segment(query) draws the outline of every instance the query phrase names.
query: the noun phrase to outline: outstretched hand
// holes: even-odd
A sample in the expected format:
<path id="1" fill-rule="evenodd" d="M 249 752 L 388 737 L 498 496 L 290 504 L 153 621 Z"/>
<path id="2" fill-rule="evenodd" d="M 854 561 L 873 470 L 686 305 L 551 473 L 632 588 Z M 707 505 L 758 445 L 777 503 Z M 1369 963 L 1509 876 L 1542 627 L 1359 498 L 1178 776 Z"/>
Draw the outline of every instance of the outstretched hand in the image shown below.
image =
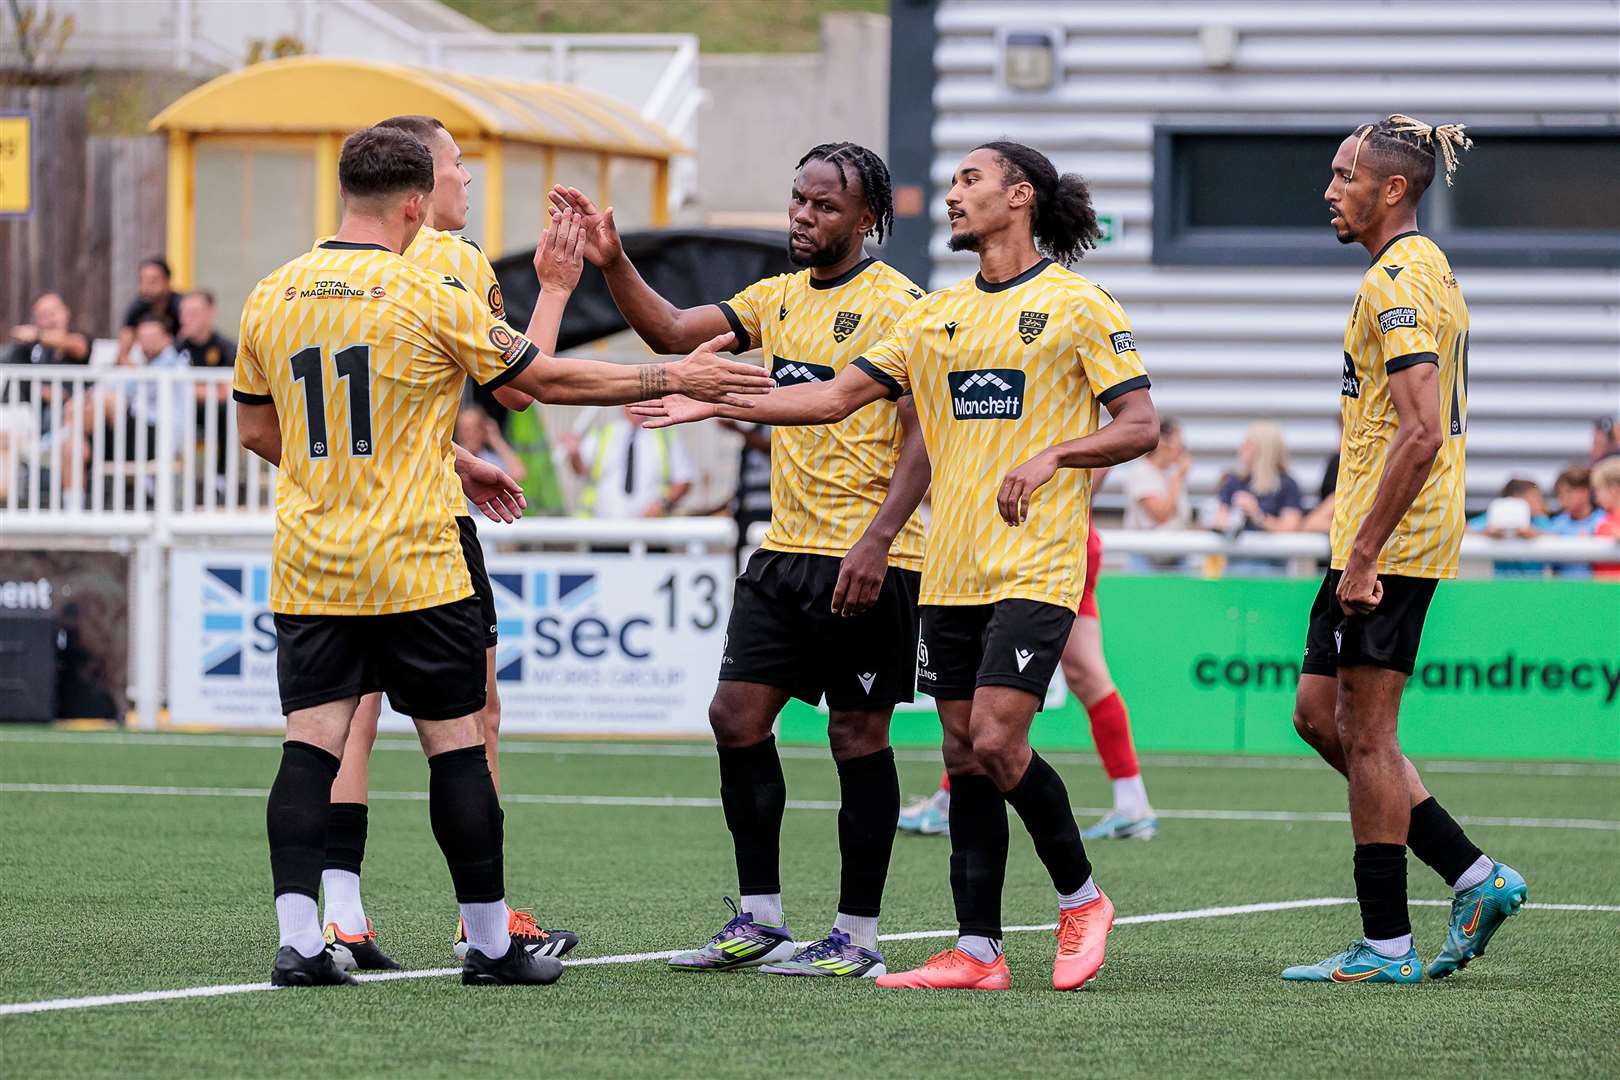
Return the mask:
<path id="1" fill-rule="evenodd" d="M 683 395 L 676 394 L 631 405 L 629 410 L 639 421 L 643 428 L 654 429 L 701 421 L 715 417 L 718 413 L 715 405 L 694 400 Z"/>
<path id="2" fill-rule="evenodd" d="M 552 210 L 550 227 L 544 230 L 535 251 L 533 262 L 542 291 L 551 291 L 571 293 L 578 283 L 582 272 L 584 227 L 581 217 L 572 211 L 560 211 Z"/>
<path id="3" fill-rule="evenodd" d="M 599 268 L 618 260 L 623 254 L 621 239 L 613 219 L 613 207 L 601 211 L 580 189 L 556 185 L 548 194 L 554 215 L 570 211 L 579 216 L 582 232 L 584 258 Z"/>
<path id="4" fill-rule="evenodd" d="M 519 519 L 527 505 L 521 486 L 509 475 L 497 466 L 481 459 L 468 457 L 457 461 L 457 471 L 463 491 L 470 501 L 492 521 L 510 523 Z"/>
<path id="5" fill-rule="evenodd" d="M 669 388 L 699 401 L 720 403 L 742 408 L 752 408 L 750 397 L 769 393 L 775 387 L 772 378 L 759 366 L 719 356 L 719 350 L 734 341 L 734 333 L 729 329 L 710 340 L 682 359 L 666 365 L 675 384 Z"/>

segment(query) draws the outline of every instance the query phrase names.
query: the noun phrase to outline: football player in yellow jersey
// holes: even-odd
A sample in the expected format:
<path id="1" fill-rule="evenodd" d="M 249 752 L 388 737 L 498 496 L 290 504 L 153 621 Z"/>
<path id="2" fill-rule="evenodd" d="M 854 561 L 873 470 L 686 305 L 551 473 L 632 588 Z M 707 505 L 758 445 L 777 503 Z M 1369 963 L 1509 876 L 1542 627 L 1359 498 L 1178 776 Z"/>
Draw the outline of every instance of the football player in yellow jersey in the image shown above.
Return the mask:
<path id="1" fill-rule="evenodd" d="M 380 949 L 361 897 L 360 878 L 368 831 L 368 763 L 376 738 L 382 695 L 364 695 L 351 724 L 339 774 L 333 786 L 325 865 L 322 872 L 323 918 L 327 940 L 364 970 L 388 970 L 398 966 Z M 382 120 L 376 126 L 404 131 L 424 144 L 433 156 L 435 180 L 424 223 L 404 255 L 413 262 L 438 275 L 457 279 L 498 321 L 506 318 L 500 287 L 487 256 L 473 241 L 455 234 L 467 222 L 471 176 L 463 165 L 461 150 L 443 124 L 430 116 L 404 115 Z M 495 603 L 473 517 L 460 511 L 456 517 L 463 555 L 480 608 L 486 646 L 486 700 L 478 716 L 492 778 L 499 792 L 498 744 L 500 700 L 494 672 L 497 637 Z M 581 267 L 576 245 L 571 257 L 559 239 L 572 228 L 548 229 L 536 251 L 536 268 L 543 288 L 525 334 L 545 353 L 554 351 L 562 314 Z M 510 916 L 510 933 L 532 951 L 561 958 L 578 942 L 571 931 L 541 928 L 531 913 L 514 909 Z M 527 409 L 534 399 L 508 384 L 493 391 L 494 397 L 509 409 Z M 454 950 L 459 959 L 466 950 L 465 927 L 458 928 Z"/>
<path id="2" fill-rule="evenodd" d="M 1086 577 L 1090 470 L 1131 460 L 1156 446 L 1159 425 L 1131 327 L 1121 308 L 1105 290 L 1065 268 L 1100 235 L 1088 188 L 1078 175 L 1060 175 L 1044 154 L 1021 144 L 995 141 L 975 149 L 960 164 L 946 199 L 953 248 L 979 253 L 978 275 L 913 303 L 892 332 L 828 382 L 780 390 L 762 403 L 756 420 L 776 425 L 833 423 L 876 401 L 912 390 L 933 469 L 933 510 L 923 571 L 919 687 L 936 698 L 944 731 L 943 753 L 951 781 L 951 882 L 960 928 L 959 943 L 916 970 L 879 976 L 879 987 L 1005 989 L 1011 981 L 1001 950 L 1001 896 L 1008 846 L 1006 806 L 1018 811 L 1059 894 L 1058 948 L 1053 970 L 1053 987 L 1078 990 L 1100 969 L 1115 909 L 1096 886 L 1063 781 L 1029 745 L 1030 726 L 1066 644 Z M 660 425 L 712 413 L 668 398 L 636 408 Z M 1106 407 L 1114 422 L 1099 429 L 1099 409 Z"/>
<path id="3" fill-rule="evenodd" d="M 280 267 L 257 285 L 245 306 L 233 387 L 242 445 L 278 467 L 270 606 L 276 623 L 278 683 L 289 727 L 281 765 L 270 792 L 267 823 L 280 944 L 271 975 L 275 986 L 352 983 L 323 938 L 316 908 L 333 782 L 359 696 L 378 689 L 414 721 L 430 766 L 430 819 L 454 883 L 469 940 L 462 980 L 470 985 L 551 983 L 562 973 L 556 957 L 535 956 L 510 938 L 504 888 L 501 814 L 476 716 L 485 699 L 483 631 L 454 520 L 459 494 L 447 490 L 443 470 L 465 374 L 492 388 L 509 384 L 543 401 L 610 404 L 649 398 L 673 386 L 700 399 L 742 401 L 771 387 L 757 369 L 713 356 L 712 347 L 676 363 L 635 367 L 550 357 L 497 320 L 457 281 L 428 273 L 401 257 L 420 227 L 434 182 L 433 157 L 419 141 L 402 131 L 372 128 L 348 138 L 338 159 L 344 216 L 337 236 Z"/>
<path id="4" fill-rule="evenodd" d="M 741 902 L 734 916 L 708 943 L 670 960 L 680 971 L 727 971 L 759 966 L 773 974 L 875 979 L 887 970 L 877 944 L 878 917 L 899 813 L 899 783 L 888 731 L 895 703 L 914 699 L 923 536 L 913 512 L 929 484 L 929 465 L 911 399 L 903 396 L 834 425 L 774 430 L 771 434 L 771 523 L 736 587 L 710 719 L 716 739 L 725 817 L 733 838 Z M 644 282 L 622 250 L 609 210 L 601 212 L 577 191 L 558 189 L 554 201 L 587 218 L 587 258 L 601 268 L 627 321 L 658 351 L 685 350 L 720 333 L 734 334 L 737 354 L 760 348 L 778 386 L 825 384 L 884 335 L 922 292 L 900 272 L 864 253 L 866 236 L 881 241 L 893 221 L 890 176 L 881 158 L 864 147 L 845 142 L 814 146 L 798 163 L 788 203 L 789 259 L 802 270 L 757 281 L 724 302 L 677 310 Z M 815 704 L 826 696 L 829 739 L 840 782 L 840 895 L 830 933 L 800 947 L 784 917 L 780 879 L 780 834 L 787 792 L 772 727 L 790 696 Z"/>
<path id="5" fill-rule="evenodd" d="M 1349 783 L 1355 881 L 1364 939 L 1320 963 L 1290 967 L 1282 973 L 1287 980 L 1416 984 L 1425 972 L 1413 944 L 1407 905 L 1406 847 L 1442 876 L 1455 891 L 1447 939 L 1427 974 L 1445 977 L 1482 953 L 1503 920 L 1523 904 L 1527 888 L 1520 874 L 1484 855 L 1429 793 L 1396 738 L 1400 700 L 1417 655 L 1425 617 L 1438 581 L 1455 577 L 1463 531 L 1469 313 L 1445 254 L 1417 229 L 1418 204 L 1441 164 L 1449 185 L 1459 152 L 1471 146 L 1460 125 L 1431 126 L 1404 115 L 1357 127 L 1339 146 L 1324 195 L 1339 242 L 1362 244 L 1371 256 L 1345 330 L 1340 394 L 1343 435 L 1332 528 L 1332 561 L 1310 613 L 1294 718 L 1296 729 Z"/>

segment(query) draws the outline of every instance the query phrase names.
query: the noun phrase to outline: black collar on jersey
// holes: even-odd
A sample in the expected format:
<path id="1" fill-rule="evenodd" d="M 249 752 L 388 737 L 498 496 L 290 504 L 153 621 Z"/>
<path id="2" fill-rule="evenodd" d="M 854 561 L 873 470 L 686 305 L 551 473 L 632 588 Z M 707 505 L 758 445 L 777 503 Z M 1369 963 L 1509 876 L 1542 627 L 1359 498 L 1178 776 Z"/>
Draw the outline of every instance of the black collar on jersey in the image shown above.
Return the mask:
<path id="1" fill-rule="evenodd" d="M 819 279 L 813 276 L 807 276 L 811 288 L 825 290 L 839 287 L 851 281 L 876 261 L 875 257 L 868 256 L 860 261 L 843 274 L 831 279 Z"/>
<path id="2" fill-rule="evenodd" d="M 1415 229 L 1400 233 L 1389 239 L 1383 247 L 1372 257 L 1372 263 L 1376 264 L 1389 249 L 1391 247 L 1400 240 L 1409 237 L 1422 235 L 1420 231 Z"/>
<path id="3" fill-rule="evenodd" d="M 321 242 L 318 246 L 323 249 L 344 250 L 375 250 L 393 253 L 390 248 L 380 244 L 373 243 L 340 241 L 335 239 Z"/>
<path id="4" fill-rule="evenodd" d="M 993 283 L 986 281 L 981 272 L 975 276 L 976 287 L 981 291 L 992 293 L 1006 290 L 1022 284 L 1037 276 L 1053 263 L 1050 258 L 1043 258 L 1028 269 L 1012 278 L 1005 281 Z"/>

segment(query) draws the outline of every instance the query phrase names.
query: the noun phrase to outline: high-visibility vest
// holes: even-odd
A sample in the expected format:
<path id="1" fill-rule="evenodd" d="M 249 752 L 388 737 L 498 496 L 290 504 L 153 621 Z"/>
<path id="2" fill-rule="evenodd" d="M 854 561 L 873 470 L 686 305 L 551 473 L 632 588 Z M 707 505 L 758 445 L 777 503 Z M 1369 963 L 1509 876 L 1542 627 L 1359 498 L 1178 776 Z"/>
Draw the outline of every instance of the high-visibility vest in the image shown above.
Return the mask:
<path id="1" fill-rule="evenodd" d="M 586 437 L 592 441 L 592 458 L 589 481 L 581 497 L 581 504 L 576 516 L 594 516 L 600 484 L 603 478 L 608 442 L 613 430 L 613 425 L 604 424 L 593 429 Z M 666 491 L 670 485 L 672 473 L 670 446 L 671 432 L 665 429 L 641 429 L 637 436 L 652 436 L 652 445 L 658 456 L 658 474 L 660 478 L 660 492 Z"/>

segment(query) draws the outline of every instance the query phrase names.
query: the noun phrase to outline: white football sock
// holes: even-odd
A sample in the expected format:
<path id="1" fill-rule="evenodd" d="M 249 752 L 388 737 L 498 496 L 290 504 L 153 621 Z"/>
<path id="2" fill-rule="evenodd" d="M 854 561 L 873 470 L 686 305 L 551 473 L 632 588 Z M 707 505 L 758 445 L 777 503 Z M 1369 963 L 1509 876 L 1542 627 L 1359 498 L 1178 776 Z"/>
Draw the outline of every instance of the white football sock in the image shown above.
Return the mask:
<path id="1" fill-rule="evenodd" d="M 361 899 L 359 875 L 346 870 L 328 869 L 322 872 L 321 883 L 324 900 L 324 923 L 335 923 L 341 932 L 351 935 L 366 933 L 367 921 Z"/>
<path id="2" fill-rule="evenodd" d="M 508 908 L 503 900 L 494 902 L 482 903 L 463 903 L 459 904 L 461 916 L 465 926 L 469 948 L 476 949 L 491 959 L 498 959 L 506 954 L 511 945 L 511 939 L 508 927 Z"/>
<path id="3" fill-rule="evenodd" d="M 1132 820 L 1138 820 L 1152 815 L 1142 776 L 1139 774 L 1132 777 L 1117 779 L 1112 782 L 1113 789 L 1114 809 L 1119 813 Z"/>
<path id="4" fill-rule="evenodd" d="M 1483 882 L 1492 870 L 1494 863 L 1488 855 L 1481 855 L 1458 879 L 1453 886 L 1455 892 L 1460 894 L 1477 886 Z"/>
<path id="5" fill-rule="evenodd" d="M 1092 877 L 1089 876 L 1080 888 L 1072 893 L 1058 893 L 1060 910 L 1068 910 L 1082 906 L 1099 898 L 1100 893 Z"/>
<path id="6" fill-rule="evenodd" d="M 1364 939 L 1366 945 L 1381 956 L 1391 959 L 1402 957 L 1408 953 L 1413 947 L 1413 936 L 1409 933 L 1393 939 Z"/>
<path id="7" fill-rule="evenodd" d="M 319 921 L 316 900 L 301 893 L 286 892 L 275 896 L 275 905 L 279 929 L 279 947 L 291 946 L 306 958 L 314 957 L 324 949 L 325 941 Z"/>
<path id="8" fill-rule="evenodd" d="M 1001 940 L 976 935 L 963 935 L 958 938 L 957 949 L 983 963 L 993 963 L 1003 950 Z"/>
<path id="9" fill-rule="evenodd" d="M 740 900 L 741 910 L 751 916 L 754 921 L 767 926 L 776 927 L 785 927 L 781 893 L 761 894 L 743 895 Z"/>
<path id="10" fill-rule="evenodd" d="M 858 917 L 838 912 L 835 918 L 834 928 L 843 931 L 854 944 L 876 952 L 877 946 L 877 937 L 878 917 Z"/>

